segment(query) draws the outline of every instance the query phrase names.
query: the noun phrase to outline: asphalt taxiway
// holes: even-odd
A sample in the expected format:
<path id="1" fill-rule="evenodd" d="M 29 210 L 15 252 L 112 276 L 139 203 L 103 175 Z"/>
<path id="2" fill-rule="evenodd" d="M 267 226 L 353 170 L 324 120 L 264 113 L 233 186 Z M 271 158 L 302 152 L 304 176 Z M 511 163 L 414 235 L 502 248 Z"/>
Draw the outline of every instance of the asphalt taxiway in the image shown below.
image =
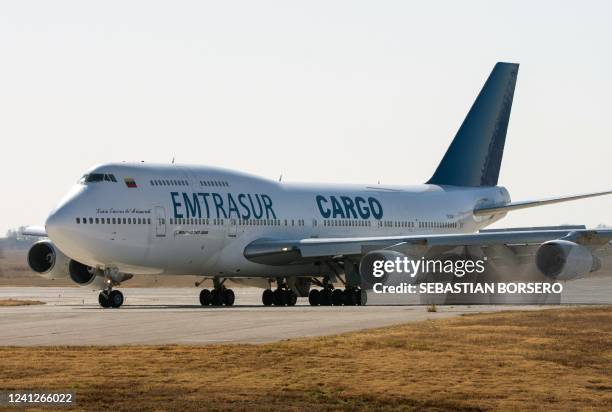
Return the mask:
<path id="1" fill-rule="evenodd" d="M 540 307 L 478 305 L 472 306 L 439 306 L 437 312 L 428 312 L 423 305 L 407 306 L 319 307 L 310 307 L 306 298 L 300 298 L 295 307 L 262 307 L 261 302 L 261 289 L 236 288 L 236 305 L 232 307 L 201 307 L 198 302 L 198 290 L 194 288 L 134 288 L 122 289 L 125 295 L 125 305 L 118 309 L 101 309 L 97 302 L 98 292 L 76 288 L 19 287 L 1 287 L 0 299 L 30 299 L 44 301 L 45 305 L 6 307 L 0 307 L 0 345 L 36 346 L 43 345 L 205 344 L 220 343 L 260 343 L 288 339 L 326 335 L 428 319 L 437 319 L 469 313 L 527 308 L 536 309 Z"/>

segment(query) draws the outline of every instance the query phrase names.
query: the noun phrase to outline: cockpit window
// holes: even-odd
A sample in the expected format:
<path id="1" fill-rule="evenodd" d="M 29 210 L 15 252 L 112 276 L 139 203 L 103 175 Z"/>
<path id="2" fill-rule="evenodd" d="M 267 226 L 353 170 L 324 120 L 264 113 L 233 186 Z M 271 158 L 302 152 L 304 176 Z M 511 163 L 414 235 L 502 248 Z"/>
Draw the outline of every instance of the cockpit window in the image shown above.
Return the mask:
<path id="1" fill-rule="evenodd" d="M 99 182 L 104 180 L 104 176 L 103 174 L 91 173 L 93 174 L 89 174 L 86 179 L 86 183 Z"/>
<path id="2" fill-rule="evenodd" d="M 79 183 L 84 184 L 94 183 L 106 181 L 109 182 L 115 182 L 116 184 L 117 180 L 113 174 L 89 173 L 91 174 L 85 174 L 79 181 Z"/>

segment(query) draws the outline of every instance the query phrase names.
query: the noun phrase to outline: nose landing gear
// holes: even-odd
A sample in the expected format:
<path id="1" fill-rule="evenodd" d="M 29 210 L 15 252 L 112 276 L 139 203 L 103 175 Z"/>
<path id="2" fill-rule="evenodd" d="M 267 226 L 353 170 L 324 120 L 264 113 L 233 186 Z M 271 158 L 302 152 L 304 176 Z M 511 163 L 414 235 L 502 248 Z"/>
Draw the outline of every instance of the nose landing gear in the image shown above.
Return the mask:
<path id="1" fill-rule="evenodd" d="M 105 290 L 99 293 L 98 301 L 101 307 L 106 308 L 118 308 L 122 305 L 124 301 L 124 297 L 122 293 L 118 290 Z"/>
<path id="2" fill-rule="evenodd" d="M 113 286 L 119 286 L 124 281 L 131 279 L 134 275 L 120 272 L 115 268 L 110 267 L 104 270 L 104 289 L 99 293 L 98 300 L 100 306 L 104 308 L 118 308 L 122 306 L 124 302 L 124 295 L 118 290 L 113 290 Z"/>

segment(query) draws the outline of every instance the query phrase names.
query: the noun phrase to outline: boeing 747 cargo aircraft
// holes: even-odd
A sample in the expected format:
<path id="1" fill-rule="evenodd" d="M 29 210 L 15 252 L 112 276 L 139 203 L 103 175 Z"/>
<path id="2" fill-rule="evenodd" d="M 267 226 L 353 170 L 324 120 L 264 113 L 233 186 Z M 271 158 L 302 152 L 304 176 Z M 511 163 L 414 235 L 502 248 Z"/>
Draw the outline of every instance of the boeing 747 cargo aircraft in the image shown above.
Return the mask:
<path id="1" fill-rule="evenodd" d="M 121 307 L 124 295 L 115 288 L 135 275 L 199 275 L 213 280 L 213 289 L 200 290 L 201 305 L 234 305 L 235 295 L 225 284 L 226 279 L 263 288 L 262 301 L 264 305 L 295 305 L 298 296 L 308 296 L 312 305 L 361 305 L 363 280 L 359 270 L 360 258 L 370 251 L 418 251 L 419 255 L 443 255 L 453 250 L 477 250 L 492 262 L 501 256 L 510 259 L 518 256 L 534 263 L 543 277 L 552 281 L 580 278 L 599 268 L 597 253 L 610 248 L 611 230 L 590 230 L 574 227 L 480 230 L 516 210 L 607 194 L 611 191 L 530 201 L 512 202 L 507 189 L 497 185 L 519 65 L 510 63 L 497 63 L 433 175 L 426 184 L 411 186 L 308 184 L 278 182 L 239 172 L 212 167 L 168 164 L 114 163 L 100 165 L 88 170 L 49 216 L 44 227 L 30 227 L 23 233 L 46 237 L 33 245 L 28 254 L 29 266 L 41 275 L 53 278 L 67 275 L 79 285 L 100 289 L 99 302 L 102 307 Z"/>

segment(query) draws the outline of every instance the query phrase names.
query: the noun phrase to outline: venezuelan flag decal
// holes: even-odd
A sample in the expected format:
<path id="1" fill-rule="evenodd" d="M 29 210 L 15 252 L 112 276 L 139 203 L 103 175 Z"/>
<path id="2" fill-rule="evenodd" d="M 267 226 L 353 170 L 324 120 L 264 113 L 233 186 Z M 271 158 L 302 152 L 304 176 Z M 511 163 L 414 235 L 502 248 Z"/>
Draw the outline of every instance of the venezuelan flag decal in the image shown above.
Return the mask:
<path id="1" fill-rule="evenodd" d="M 128 188 L 137 188 L 137 185 L 134 179 L 129 177 L 125 177 L 127 178 L 124 178 L 125 183 Z"/>

